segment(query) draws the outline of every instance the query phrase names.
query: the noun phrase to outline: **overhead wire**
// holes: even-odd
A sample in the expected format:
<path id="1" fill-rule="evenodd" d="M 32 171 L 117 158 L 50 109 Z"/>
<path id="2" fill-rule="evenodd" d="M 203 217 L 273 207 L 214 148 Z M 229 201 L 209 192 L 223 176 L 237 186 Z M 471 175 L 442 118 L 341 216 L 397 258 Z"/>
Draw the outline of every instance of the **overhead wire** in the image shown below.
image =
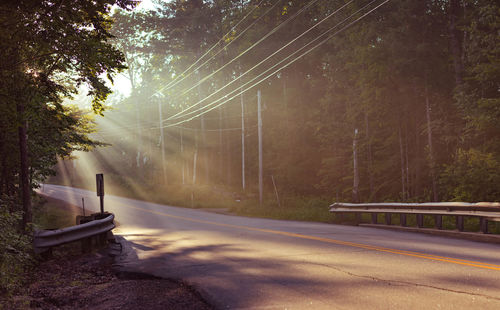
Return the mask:
<path id="1" fill-rule="evenodd" d="M 237 81 L 274 56 L 280 52 L 284 49 L 292 44 L 311 31 L 336 14 L 341 10 L 353 2 L 353 0 L 351 0 L 333 12 L 311 27 L 298 36 L 293 39 L 283 46 L 274 52 L 242 74 L 236 79 L 233 80 L 217 90 L 218 91 L 213 92 L 208 96 L 200 100 L 196 103 L 185 109 L 165 119 L 164 121 L 169 120 L 181 118 L 185 116 L 185 115 L 189 115 L 197 112 L 199 109 L 192 112 L 189 112 L 184 115 L 181 114 L 200 104 L 232 84 Z M 231 94 L 239 88 L 225 95 L 226 96 Z M 222 97 L 217 100 L 218 101 L 222 100 L 225 97 Z"/>
<path id="2" fill-rule="evenodd" d="M 162 126 L 164 128 L 175 126 L 190 121 L 215 109 L 219 107 L 233 99 L 263 82 L 265 80 L 287 67 L 294 63 L 320 46 L 326 43 L 333 37 L 347 29 L 351 26 L 367 16 L 391 0 L 386 0 L 381 3 L 369 11 L 348 24 L 341 29 L 324 39 L 314 46 L 284 65 L 262 79 L 258 81 L 249 87 L 241 91 L 237 94 L 214 106 L 198 114 L 187 119 L 170 124 Z M 318 40 L 326 34 L 330 32 L 338 26 L 342 24 L 371 4 L 377 1 L 373 0 L 362 8 L 352 14 L 347 18 L 343 21 L 339 23 L 322 34 L 302 48 L 298 50 L 291 55 L 285 59 L 289 58 L 312 43 Z M 243 85 L 243 86 L 247 85 L 250 81 Z M 254 78 L 252 81 L 256 79 Z M 206 107 L 210 105 L 204 106 Z"/>
<path id="3" fill-rule="evenodd" d="M 208 75 L 201 79 L 191 87 L 181 92 L 176 96 L 172 99 L 176 99 L 185 95 L 206 81 L 219 72 L 224 69 L 229 65 L 240 58 L 265 40 L 295 18 L 319 0 L 312 0 L 312 1 L 295 13 L 295 14 L 283 21 L 256 42 L 222 66 Z"/>
<path id="4" fill-rule="evenodd" d="M 193 70 L 192 72 L 185 76 L 184 75 L 188 71 L 204 58 L 208 54 L 222 42 L 230 34 L 249 16 L 261 5 L 264 0 L 262 0 L 251 10 L 235 25 L 209 49 L 200 57 L 192 64 L 180 74 L 166 85 L 154 93 L 151 97 L 165 90 L 167 90 L 175 86 L 184 80 L 188 77 L 194 72 L 205 65 L 206 63 L 214 58 L 222 51 L 226 48 L 247 31 L 254 25 L 273 8 L 277 4 L 282 0 L 277 1 L 272 7 L 247 27 L 236 37 L 218 51 L 202 64 Z M 183 77 L 179 81 L 175 82 L 179 77 Z"/>

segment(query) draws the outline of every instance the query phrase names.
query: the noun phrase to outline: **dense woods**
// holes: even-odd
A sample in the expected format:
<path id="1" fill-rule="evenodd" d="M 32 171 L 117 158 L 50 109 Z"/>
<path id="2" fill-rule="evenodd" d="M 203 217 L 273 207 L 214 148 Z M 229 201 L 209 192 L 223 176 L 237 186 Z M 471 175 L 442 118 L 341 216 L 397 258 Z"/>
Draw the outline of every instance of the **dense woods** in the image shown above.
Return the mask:
<path id="1" fill-rule="evenodd" d="M 177 185 L 225 188 L 242 196 L 255 196 L 258 191 L 259 173 L 257 91 L 262 93 L 263 180 L 265 193 L 273 199 L 276 190 L 282 196 L 320 196 L 332 201 L 491 201 L 500 199 L 500 125 L 500 74 L 500 6 L 493 0 L 393 1 L 218 1 L 189 0 L 156 3 L 156 9 L 149 11 L 118 11 L 113 15 L 115 44 L 125 55 L 131 96 L 114 98 L 110 102 L 113 108 L 100 123 L 99 139 L 114 146 L 93 152 L 92 166 L 114 176 L 127 175 L 128 183 L 173 188 Z"/>

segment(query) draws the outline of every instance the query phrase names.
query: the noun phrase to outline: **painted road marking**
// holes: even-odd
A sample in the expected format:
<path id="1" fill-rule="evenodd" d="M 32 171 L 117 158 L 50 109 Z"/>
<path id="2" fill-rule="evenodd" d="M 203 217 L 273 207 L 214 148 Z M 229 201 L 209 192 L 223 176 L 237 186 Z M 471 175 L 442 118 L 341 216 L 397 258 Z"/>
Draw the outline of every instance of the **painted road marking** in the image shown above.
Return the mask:
<path id="1" fill-rule="evenodd" d="M 334 239 L 305 235 L 281 231 L 229 224 L 220 223 L 196 219 L 168 214 L 162 212 L 154 211 L 128 205 L 128 207 L 150 213 L 163 216 L 192 222 L 225 227 L 248 230 L 286 236 L 335 244 L 342 245 L 376 251 L 408 256 L 456 264 L 500 271 L 500 265 L 479 262 L 455 258 L 446 257 L 435 255 L 417 252 L 387 248 L 365 244 L 349 242 Z"/>
<path id="2" fill-rule="evenodd" d="M 394 249 L 359 243 L 350 242 L 327 238 L 305 235 L 275 230 L 228 224 L 214 222 L 173 215 L 165 213 L 137 207 L 126 204 L 128 207 L 145 212 L 172 218 L 198 223 L 232 228 L 236 229 L 268 233 L 273 234 L 309 240 L 313 240 L 328 243 L 353 247 L 376 251 L 408 256 L 431 260 L 463 265 L 492 270 L 500 271 L 500 265 L 479 262 L 475 261 L 453 258 L 418 252 Z M 56 189 L 68 193 L 72 191 L 62 187 L 61 189 Z"/>

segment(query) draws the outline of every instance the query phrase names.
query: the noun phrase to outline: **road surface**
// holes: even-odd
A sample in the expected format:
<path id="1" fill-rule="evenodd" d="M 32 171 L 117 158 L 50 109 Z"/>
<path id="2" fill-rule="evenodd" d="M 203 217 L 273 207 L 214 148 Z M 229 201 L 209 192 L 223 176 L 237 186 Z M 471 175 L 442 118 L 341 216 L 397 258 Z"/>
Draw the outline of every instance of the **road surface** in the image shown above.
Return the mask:
<path id="1" fill-rule="evenodd" d="M 115 213 L 119 226 L 114 232 L 127 240 L 121 264 L 127 270 L 144 272 L 163 277 L 181 279 L 194 286 L 219 309 L 500 309 L 500 246 L 496 245 L 420 234 L 390 231 L 378 229 L 317 223 L 273 220 L 222 215 L 200 210 L 173 207 L 107 195 L 105 199 L 105 210 Z M 43 194 L 79 205 L 84 196 L 86 209 L 99 210 L 98 198 L 94 192 L 53 185 L 44 185 Z"/>

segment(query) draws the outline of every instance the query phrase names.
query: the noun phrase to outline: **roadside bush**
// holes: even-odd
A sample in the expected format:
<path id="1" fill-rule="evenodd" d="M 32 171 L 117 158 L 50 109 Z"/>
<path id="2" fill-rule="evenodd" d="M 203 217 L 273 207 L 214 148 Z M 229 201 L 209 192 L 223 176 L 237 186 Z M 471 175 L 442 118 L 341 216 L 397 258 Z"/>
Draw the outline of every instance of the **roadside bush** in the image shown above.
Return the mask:
<path id="1" fill-rule="evenodd" d="M 11 212 L 14 208 L 15 204 L 14 200 L 4 196 L 0 198 L 0 289 L 0 294 L 9 294 L 21 287 L 25 280 L 26 271 L 32 266 L 34 261 L 32 253 L 32 239 L 30 234 L 22 234 L 19 229 L 22 216 L 22 212 L 16 211 Z"/>
<path id="2" fill-rule="evenodd" d="M 500 190 L 498 186 L 500 183 L 500 160 L 490 153 L 486 153 L 473 149 L 468 150 L 459 150 L 453 163 L 445 166 L 444 172 L 442 173 L 440 181 L 442 188 L 447 195 L 443 200 L 464 201 L 468 202 L 489 201 L 500 201 Z"/>

